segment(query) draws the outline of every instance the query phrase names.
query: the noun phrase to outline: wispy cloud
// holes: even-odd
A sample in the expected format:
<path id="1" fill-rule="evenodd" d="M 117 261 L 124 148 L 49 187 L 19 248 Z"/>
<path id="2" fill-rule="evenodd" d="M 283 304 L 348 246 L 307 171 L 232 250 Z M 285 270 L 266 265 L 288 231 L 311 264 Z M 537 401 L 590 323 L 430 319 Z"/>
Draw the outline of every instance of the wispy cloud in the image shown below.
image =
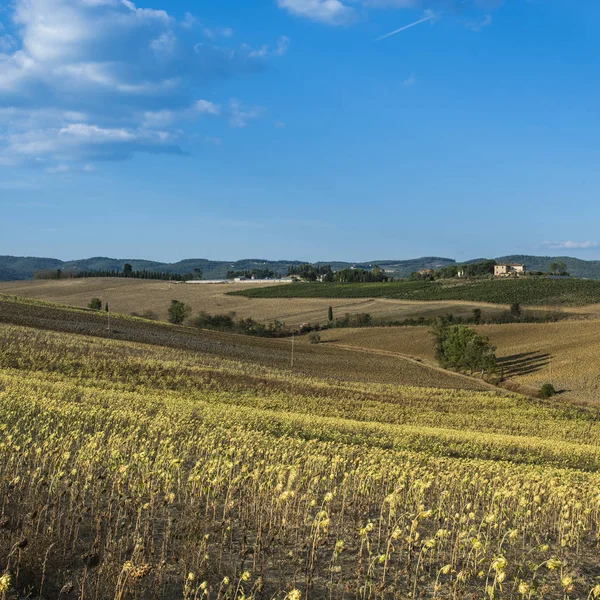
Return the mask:
<path id="1" fill-rule="evenodd" d="M 264 45 L 260 48 L 256 50 L 252 50 L 248 46 L 249 56 L 255 58 L 266 58 L 272 56 L 278 57 L 282 56 L 287 53 L 290 43 L 290 39 L 286 36 L 281 36 L 278 40 L 276 47 L 272 49 L 269 45 Z"/>
<path id="2" fill-rule="evenodd" d="M 546 241 L 542 242 L 542 246 L 551 249 L 591 249 L 596 248 L 600 245 L 596 242 L 590 241 L 584 241 L 580 242 L 576 241 L 572 241 Z"/>
<path id="3" fill-rule="evenodd" d="M 248 107 L 244 107 L 238 100 L 232 99 L 229 106 L 229 122 L 232 128 L 242 128 L 246 126 L 249 121 L 257 119 L 264 114 L 265 110 L 263 107 L 258 106 Z"/>
<path id="4" fill-rule="evenodd" d="M 466 22 L 466 27 L 474 32 L 478 32 L 484 28 L 492 24 L 493 20 L 491 14 L 487 14 L 480 19 L 474 20 L 470 20 Z"/>
<path id="5" fill-rule="evenodd" d="M 293 15 L 328 25 L 337 26 L 353 24 L 369 14 L 369 10 L 425 10 L 433 13 L 433 7 L 439 15 L 443 11 L 444 15 L 453 16 L 467 28 L 477 31 L 492 23 L 492 18 L 489 12 L 503 4 L 504 0 L 277 0 L 278 6 Z M 408 24 L 377 39 L 382 39 L 399 33 L 416 25 L 432 19 L 432 17 L 427 17 Z"/>

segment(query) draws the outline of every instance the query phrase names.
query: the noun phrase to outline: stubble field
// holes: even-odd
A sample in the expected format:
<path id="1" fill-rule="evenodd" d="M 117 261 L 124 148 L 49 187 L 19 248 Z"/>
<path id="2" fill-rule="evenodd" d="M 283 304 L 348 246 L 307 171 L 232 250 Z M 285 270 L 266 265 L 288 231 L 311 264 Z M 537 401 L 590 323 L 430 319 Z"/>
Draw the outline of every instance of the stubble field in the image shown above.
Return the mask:
<path id="1" fill-rule="evenodd" d="M 596 403 L 600 401 L 600 320 L 591 319 L 587 320 L 567 320 L 554 323 L 483 325 L 476 327 L 478 332 L 487 336 L 496 347 L 501 369 L 506 377 L 533 390 L 550 381 L 569 398 Z M 322 338 L 333 344 L 401 354 L 420 358 L 428 362 L 434 363 L 432 339 L 426 327 L 408 327 L 404 328 L 382 328 L 336 329 L 325 332 Z"/>
<path id="2" fill-rule="evenodd" d="M 135 312 L 141 314 L 148 310 L 153 311 L 160 320 L 166 321 L 168 306 L 173 298 L 189 303 L 195 313 L 202 311 L 214 314 L 236 313 L 238 317 L 251 317 L 261 322 L 268 323 L 277 320 L 285 322 L 288 326 L 296 327 L 305 322 L 326 324 L 329 305 L 333 307 L 335 317 L 342 317 L 346 314 L 370 313 L 377 319 L 400 320 L 422 316 L 433 317 L 450 312 L 460 316 L 471 316 L 473 308 L 480 307 L 486 316 L 498 314 L 506 308 L 487 304 L 456 301 L 438 301 L 426 302 L 364 298 L 345 299 L 341 298 L 282 298 L 266 299 L 231 296 L 229 292 L 256 288 L 256 284 L 177 284 L 158 281 L 105 278 L 51 281 L 0 282 L 0 294 L 5 294 L 43 300 L 81 307 L 86 307 L 92 297 L 100 297 L 104 302 L 108 302 L 113 311 L 124 314 Z"/>

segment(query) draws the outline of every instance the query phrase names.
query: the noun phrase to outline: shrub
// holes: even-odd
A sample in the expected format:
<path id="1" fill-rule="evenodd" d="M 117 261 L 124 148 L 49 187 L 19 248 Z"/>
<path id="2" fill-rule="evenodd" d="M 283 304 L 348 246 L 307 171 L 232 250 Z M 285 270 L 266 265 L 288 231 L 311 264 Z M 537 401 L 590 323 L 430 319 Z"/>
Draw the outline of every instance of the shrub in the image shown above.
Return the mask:
<path id="1" fill-rule="evenodd" d="M 311 344 L 316 344 L 320 343 L 321 339 L 321 337 L 319 333 L 315 331 L 312 331 L 308 336 L 308 338 Z"/>
<path id="2" fill-rule="evenodd" d="M 95 297 L 90 300 L 88 307 L 89 308 L 93 310 L 101 310 L 102 308 L 102 303 L 101 299 Z"/>
<path id="3" fill-rule="evenodd" d="M 187 305 L 183 302 L 176 300 L 172 300 L 171 305 L 168 310 L 168 319 L 170 323 L 175 324 L 182 324 L 191 314 L 191 307 Z"/>
<path id="4" fill-rule="evenodd" d="M 539 391 L 539 397 L 543 399 L 547 399 L 557 394 L 557 392 L 553 385 L 551 383 L 547 383 L 543 385 L 542 386 Z"/>

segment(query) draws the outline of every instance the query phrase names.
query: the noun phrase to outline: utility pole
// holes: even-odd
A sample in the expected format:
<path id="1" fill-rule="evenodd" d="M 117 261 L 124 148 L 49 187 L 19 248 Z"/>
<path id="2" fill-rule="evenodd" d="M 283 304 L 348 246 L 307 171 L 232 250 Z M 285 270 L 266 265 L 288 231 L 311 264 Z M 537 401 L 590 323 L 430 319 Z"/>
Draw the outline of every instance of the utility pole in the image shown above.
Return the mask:
<path id="1" fill-rule="evenodd" d="M 294 365 L 294 347 L 295 335 L 292 335 L 292 342 L 291 361 L 291 366 L 293 369 Z"/>
<path id="2" fill-rule="evenodd" d="M 110 311 L 107 311 L 107 328 L 109 332 L 111 331 L 110 322 Z"/>

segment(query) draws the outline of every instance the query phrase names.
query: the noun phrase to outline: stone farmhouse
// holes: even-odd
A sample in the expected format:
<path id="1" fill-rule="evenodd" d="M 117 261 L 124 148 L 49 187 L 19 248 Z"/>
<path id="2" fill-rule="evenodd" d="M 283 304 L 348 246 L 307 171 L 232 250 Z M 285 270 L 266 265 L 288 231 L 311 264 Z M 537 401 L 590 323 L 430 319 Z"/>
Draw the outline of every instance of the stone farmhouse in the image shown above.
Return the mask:
<path id="1" fill-rule="evenodd" d="M 525 265 L 521 264 L 499 264 L 494 266 L 494 276 L 497 277 L 517 276 L 524 275 L 526 272 Z"/>

